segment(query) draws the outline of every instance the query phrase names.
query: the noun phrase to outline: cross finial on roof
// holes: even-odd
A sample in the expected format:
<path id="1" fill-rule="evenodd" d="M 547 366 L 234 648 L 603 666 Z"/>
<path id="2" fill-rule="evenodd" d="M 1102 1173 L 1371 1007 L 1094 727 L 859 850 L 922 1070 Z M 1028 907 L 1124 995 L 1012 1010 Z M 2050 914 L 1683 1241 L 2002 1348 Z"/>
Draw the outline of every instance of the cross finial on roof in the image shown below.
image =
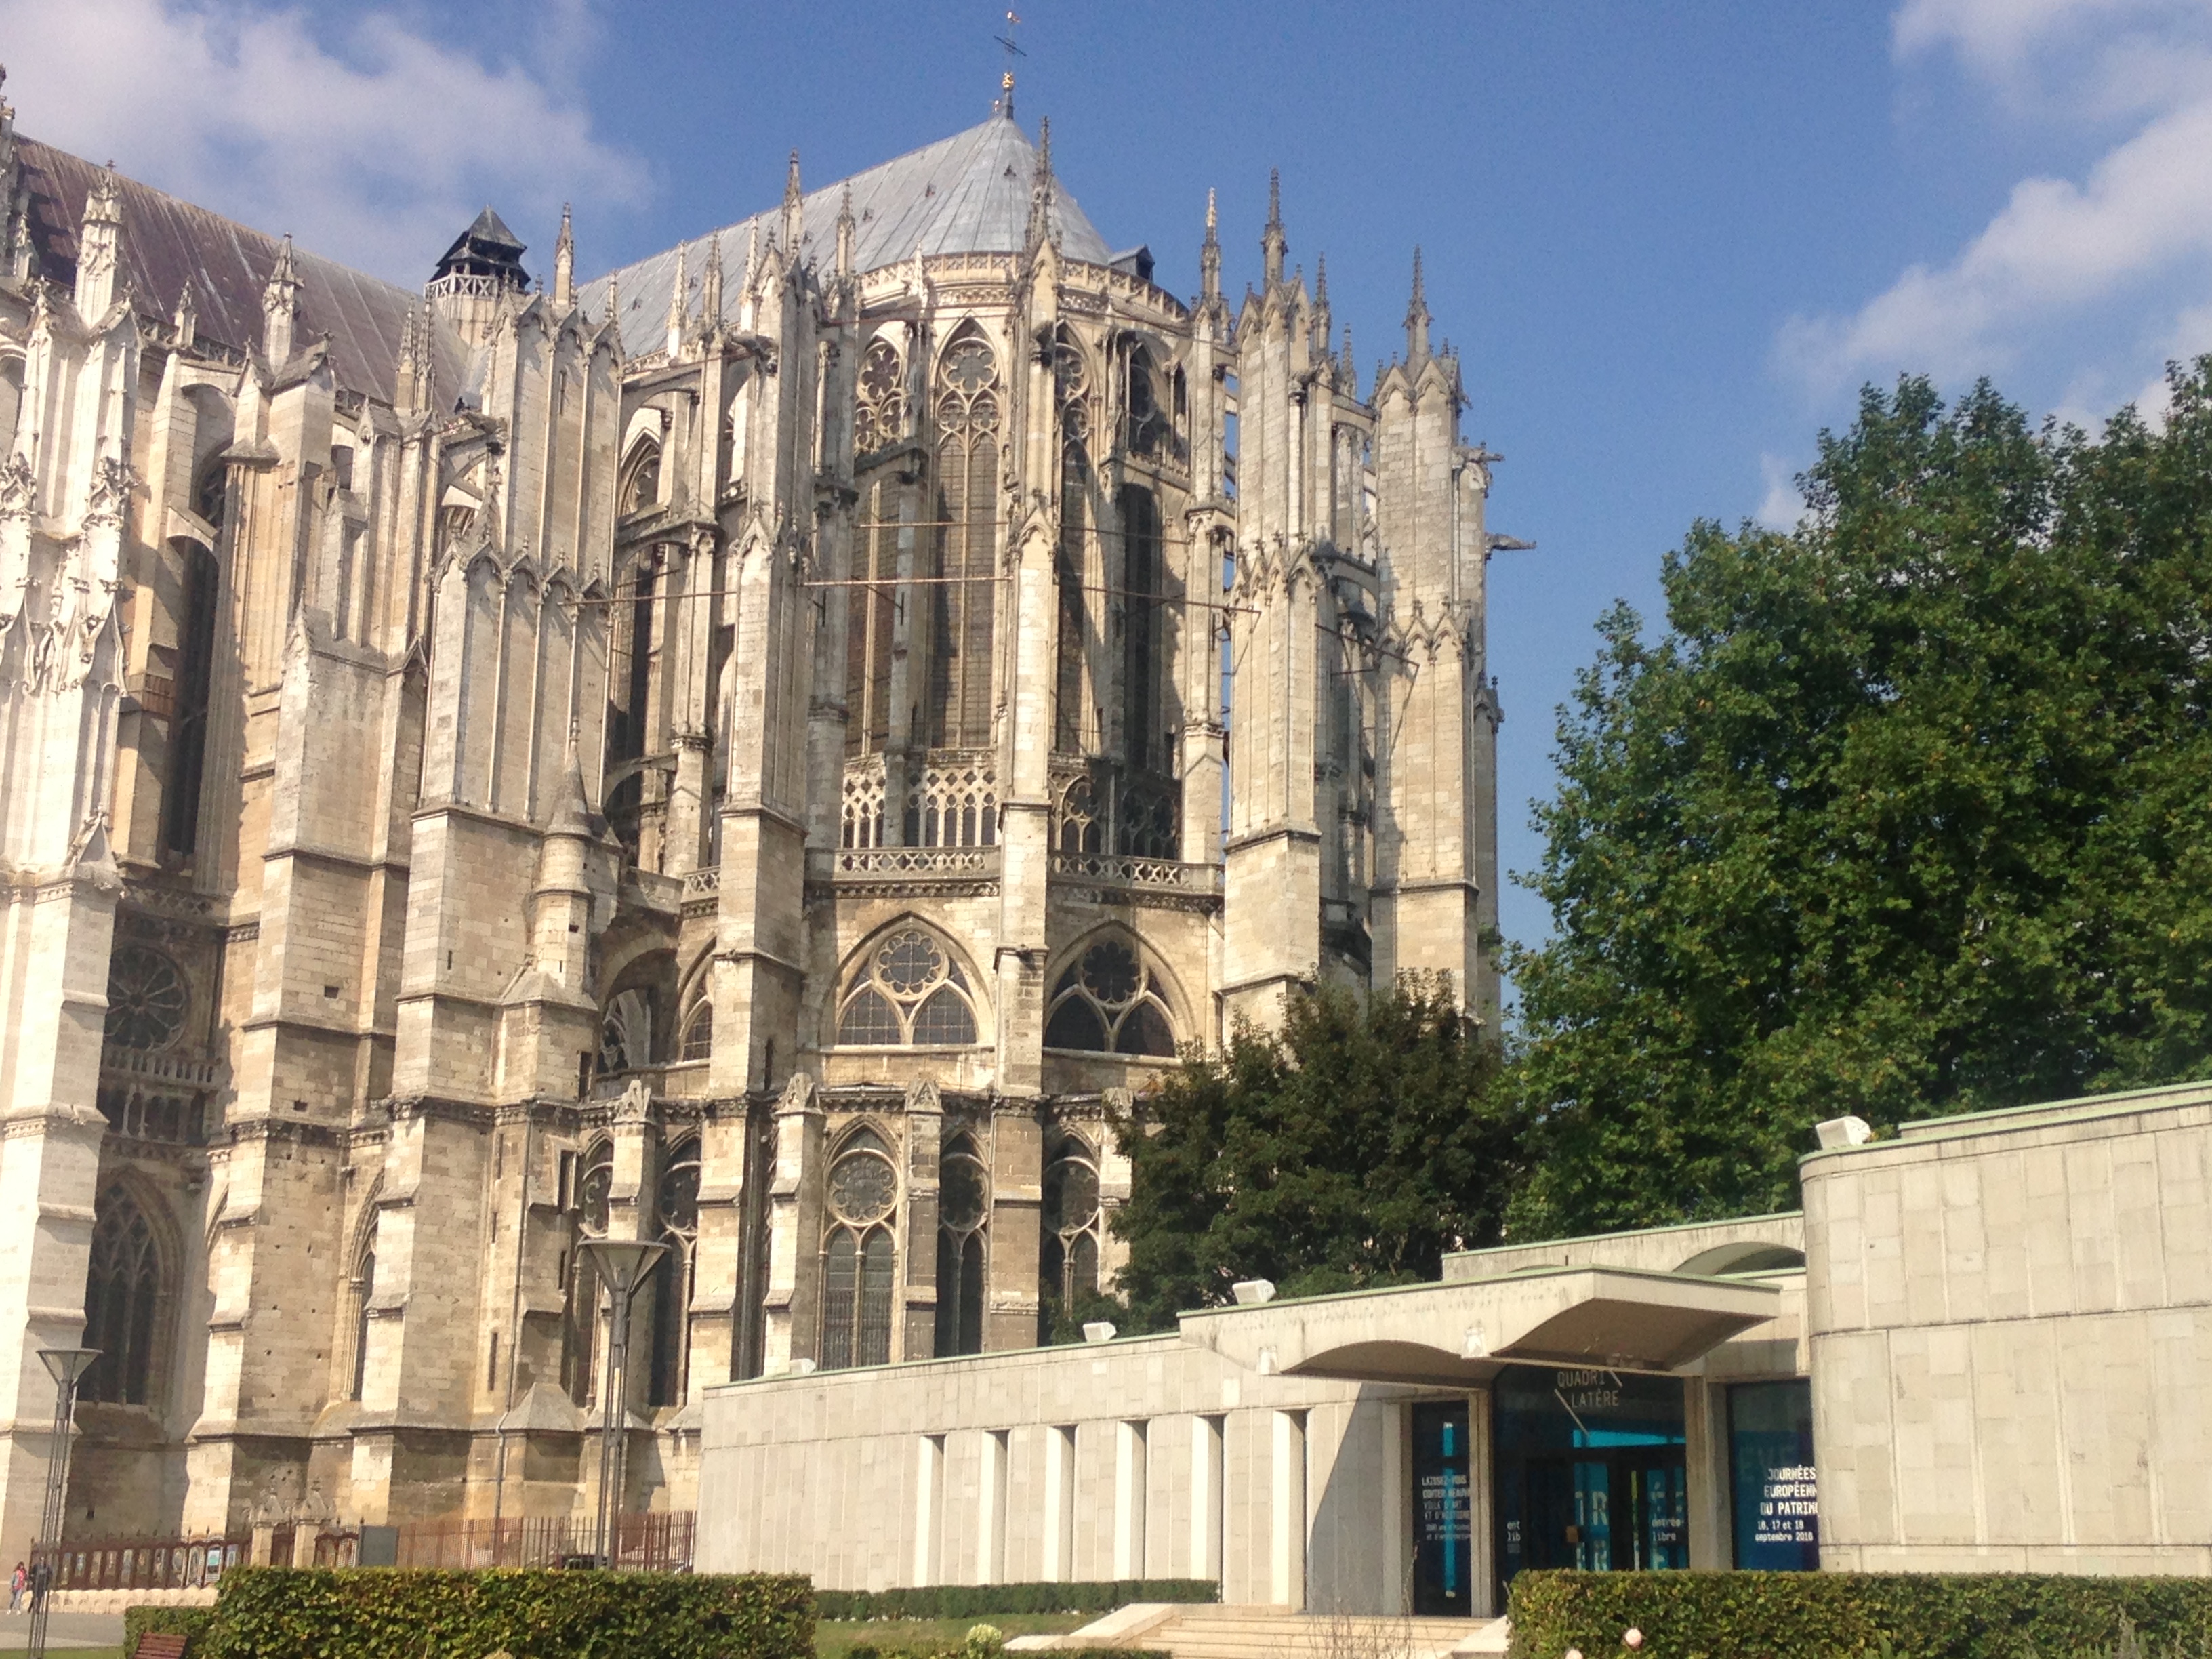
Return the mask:
<path id="1" fill-rule="evenodd" d="M 1015 78 L 1013 58 L 1027 55 L 1016 43 L 1014 33 L 1023 20 L 1011 9 L 1005 13 L 1006 33 L 994 38 L 1004 51 L 1006 64 L 1000 82 L 1000 97 L 994 105 L 994 112 L 1011 118 L 1013 113 Z"/>

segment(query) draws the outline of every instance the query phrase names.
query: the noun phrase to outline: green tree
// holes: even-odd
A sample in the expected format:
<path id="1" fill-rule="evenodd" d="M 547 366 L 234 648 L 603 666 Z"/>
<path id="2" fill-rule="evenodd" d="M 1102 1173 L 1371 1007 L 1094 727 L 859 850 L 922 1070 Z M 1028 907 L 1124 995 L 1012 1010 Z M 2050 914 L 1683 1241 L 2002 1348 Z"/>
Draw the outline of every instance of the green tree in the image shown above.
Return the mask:
<path id="1" fill-rule="evenodd" d="M 1279 1035 L 1240 1026 L 1218 1058 L 1189 1057 L 1120 1125 L 1120 1146 L 1132 1163 L 1132 1195 L 1113 1222 L 1130 1255 L 1118 1281 L 1134 1329 L 1163 1328 L 1182 1310 L 1225 1303 L 1237 1279 L 1270 1278 L 1291 1295 L 1434 1278 L 1443 1250 L 1495 1241 L 1516 1170 L 1516 1138 L 1496 1044 L 1461 1012 L 1442 984 L 1410 976 L 1390 991 L 1365 999 L 1334 988 L 1292 999 Z"/>
<path id="2" fill-rule="evenodd" d="M 1816 1121 L 1852 1112 L 1885 1127 L 1903 1119 L 2204 1075 L 2212 1041 L 2212 359 L 2171 377 L 2174 410 L 2162 431 L 2124 411 L 2098 437 L 2027 421 L 1983 385 L 1948 411 L 1924 380 L 1867 393 L 1849 433 L 1823 435 L 1796 533 L 1700 524 L 1664 567 L 1668 630 L 1647 643 L 1634 612 L 1617 607 L 1559 728 L 1559 795 L 1537 814 L 1548 850 L 1531 884 L 1553 907 L 1555 936 L 1511 961 L 1521 998 L 1522 1098 L 1534 1114 L 1533 1174 L 1512 1210 L 1518 1236 L 1637 1224 L 1793 1205 L 1795 1164 Z"/>

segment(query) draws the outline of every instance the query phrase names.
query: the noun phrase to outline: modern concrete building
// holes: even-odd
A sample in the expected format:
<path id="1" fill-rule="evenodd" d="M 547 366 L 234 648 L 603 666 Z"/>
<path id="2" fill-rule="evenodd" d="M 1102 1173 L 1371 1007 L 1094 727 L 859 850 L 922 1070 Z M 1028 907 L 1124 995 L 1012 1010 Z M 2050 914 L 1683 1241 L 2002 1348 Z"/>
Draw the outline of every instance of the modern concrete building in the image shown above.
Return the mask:
<path id="1" fill-rule="evenodd" d="M 2212 1338 L 2212 1087 L 2195 1085 L 1929 1121 L 1876 1143 L 1844 1119 L 1803 1164 L 1804 1212 L 1496 1249 L 1450 1256 L 1437 1285 L 1194 1312 L 1170 1334 L 835 1373 L 797 1371 L 708 1391 L 702 1479 L 702 1565 L 798 1569 L 836 1587 L 1026 1579 L 1218 1577 L 1224 1601 L 1352 1613 L 1492 1613 L 1522 1566 L 2212 1571 L 2207 1367 Z"/>

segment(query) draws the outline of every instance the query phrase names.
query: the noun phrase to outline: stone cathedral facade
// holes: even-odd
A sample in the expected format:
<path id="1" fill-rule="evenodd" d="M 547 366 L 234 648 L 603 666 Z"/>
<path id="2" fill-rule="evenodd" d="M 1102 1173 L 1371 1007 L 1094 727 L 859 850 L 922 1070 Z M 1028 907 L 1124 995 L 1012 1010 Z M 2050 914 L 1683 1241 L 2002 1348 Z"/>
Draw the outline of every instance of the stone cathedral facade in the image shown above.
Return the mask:
<path id="1" fill-rule="evenodd" d="M 0 1536 L 21 1555 L 35 1529 L 52 1396 L 34 1349 L 97 1346 L 79 1413 L 70 1530 L 150 1535 L 297 1516 L 367 1520 L 589 1513 L 596 1499 L 605 1307 L 577 1249 L 594 1234 L 660 1239 L 671 1250 L 640 1297 L 625 1405 L 630 1508 L 692 1505 L 702 1389 L 734 1377 L 1034 1345 L 1114 1272 L 1112 1116 L 1174 1061 L 1305 984 L 1441 970 L 1485 1018 L 1495 1010 L 1494 701 L 1483 651 L 1488 453 L 1462 441 L 1459 364 L 1431 343 L 1417 264 L 1403 356 L 1363 388 L 1325 293 L 1291 270 L 1279 211 L 1242 301 L 1228 299 L 1209 207 L 1195 299 L 1157 286 L 1149 252 L 1111 250 L 1009 114 L 809 195 L 794 161 L 781 207 L 586 283 L 565 222 L 542 282 L 489 209 L 411 291 L 364 276 L 19 135 L 0 103 Z"/>

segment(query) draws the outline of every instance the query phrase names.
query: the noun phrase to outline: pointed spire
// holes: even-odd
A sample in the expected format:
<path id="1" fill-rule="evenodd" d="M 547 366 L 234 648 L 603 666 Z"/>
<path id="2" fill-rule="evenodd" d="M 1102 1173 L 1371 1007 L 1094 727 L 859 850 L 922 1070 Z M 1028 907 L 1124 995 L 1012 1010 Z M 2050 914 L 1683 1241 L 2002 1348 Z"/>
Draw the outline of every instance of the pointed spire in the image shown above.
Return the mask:
<path id="1" fill-rule="evenodd" d="M 721 324 L 724 301 L 724 268 L 720 243 L 720 234 L 718 230 L 710 238 L 707 265 L 703 276 L 701 320 L 702 328 L 710 332 L 719 329 Z"/>
<path id="2" fill-rule="evenodd" d="M 1201 291 L 1203 299 L 1214 300 L 1220 298 L 1221 254 L 1218 236 L 1218 217 L 1215 191 L 1209 187 L 1206 219 L 1206 232 L 1201 248 Z"/>
<path id="3" fill-rule="evenodd" d="M 416 413 L 414 395 L 420 349 L 416 313 L 410 304 L 403 319 L 403 327 L 395 373 L 394 411 L 404 417 Z"/>
<path id="4" fill-rule="evenodd" d="M 1325 255 L 1317 255 L 1316 287 L 1313 305 L 1311 348 L 1316 356 L 1325 360 L 1329 354 L 1329 343 L 1333 335 L 1332 315 L 1328 298 Z"/>
<path id="5" fill-rule="evenodd" d="M 1407 345 L 1407 359 L 1409 368 L 1416 373 L 1430 356 L 1428 331 L 1431 317 L 1425 302 L 1421 252 L 1418 246 L 1414 252 L 1411 298 L 1405 322 Z"/>
<path id="6" fill-rule="evenodd" d="M 666 322 L 666 351 L 672 359 L 680 351 L 688 306 L 687 247 L 679 241 L 677 251 L 677 259 Z"/>
<path id="7" fill-rule="evenodd" d="M 1271 169 L 1270 181 L 1269 216 L 1263 231 L 1262 240 L 1265 288 L 1270 291 L 1283 280 L 1286 243 L 1280 212 L 1279 171 Z"/>
<path id="8" fill-rule="evenodd" d="M 848 180 L 843 189 L 836 228 L 835 268 L 839 277 L 848 277 L 853 274 L 856 222 L 853 213 L 851 187 Z"/>
<path id="9" fill-rule="evenodd" d="M 1358 380 L 1355 360 L 1353 356 L 1351 325 L 1347 323 L 1342 335 L 1342 348 L 1340 356 L 1340 372 L 1344 389 L 1355 398 L 1358 394 Z"/>
<path id="10" fill-rule="evenodd" d="M 178 302 L 173 314 L 173 322 L 176 342 L 179 349 L 188 350 L 194 345 L 197 337 L 197 315 L 191 282 L 188 280 L 181 285 Z"/>
<path id="11" fill-rule="evenodd" d="M 122 261 L 123 218 L 118 179 L 111 165 L 99 173 L 87 201 L 80 228 L 78 258 L 74 298 L 78 314 L 88 322 L 96 322 L 107 313 L 116 296 Z"/>
<path id="12" fill-rule="evenodd" d="M 803 198 L 800 182 L 799 155 L 795 148 L 790 153 L 786 188 L 782 207 L 782 239 L 787 255 L 794 264 L 798 262 L 803 232 Z"/>
<path id="13" fill-rule="evenodd" d="M 574 305 L 574 244 L 570 204 L 564 204 L 556 250 L 553 301 L 556 309 L 565 312 Z"/>
<path id="14" fill-rule="evenodd" d="M 607 304 L 605 321 L 606 325 L 616 327 L 618 331 L 621 314 L 621 302 L 617 276 L 611 272 L 607 283 Z"/>
<path id="15" fill-rule="evenodd" d="M 1031 254 L 1047 240 L 1057 242 L 1052 212 L 1054 183 L 1052 168 L 1049 118 L 1040 121 L 1039 141 L 1034 165 L 1030 215 L 1024 237 L 1024 253 Z"/>
<path id="16" fill-rule="evenodd" d="M 283 239 L 272 272 L 264 289 L 264 354 L 272 368 L 288 362 L 293 354 L 298 313 L 299 282 L 292 239 L 289 232 Z"/>

